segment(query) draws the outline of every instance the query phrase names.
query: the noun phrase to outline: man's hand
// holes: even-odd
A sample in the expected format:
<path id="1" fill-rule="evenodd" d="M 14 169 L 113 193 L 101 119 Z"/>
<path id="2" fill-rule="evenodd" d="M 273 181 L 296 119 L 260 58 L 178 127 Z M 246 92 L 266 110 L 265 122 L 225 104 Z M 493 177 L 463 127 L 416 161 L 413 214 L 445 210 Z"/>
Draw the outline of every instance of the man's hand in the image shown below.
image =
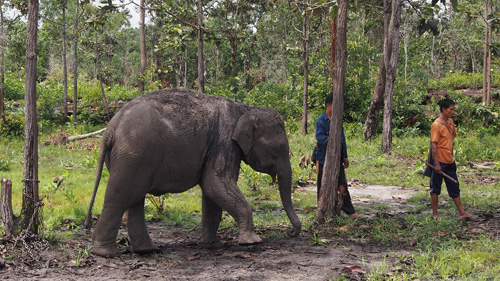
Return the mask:
<path id="1" fill-rule="evenodd" d="M 345 158 L 344 161 L 344 167 L 347 169 L 349 166 L 349 162 L 348 158 Z"/>
<path id="2" fill-rule="evenodd" d="M 437 174 L 441 174 L 442 172 L 442 168 L 440 164 L 441 163 L 437 163 L 436 165 L 435 163 L 434 169 Z"/>

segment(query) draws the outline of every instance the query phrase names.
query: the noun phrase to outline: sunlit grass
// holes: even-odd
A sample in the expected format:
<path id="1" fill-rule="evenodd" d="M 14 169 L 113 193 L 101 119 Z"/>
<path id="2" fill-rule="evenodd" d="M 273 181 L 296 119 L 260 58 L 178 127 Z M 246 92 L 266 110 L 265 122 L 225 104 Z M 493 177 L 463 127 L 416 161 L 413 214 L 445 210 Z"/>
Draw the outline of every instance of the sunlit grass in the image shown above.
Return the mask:
<path id="1" fill-rule="evenodd" d="M 429 192 L 426 188 L 430 178 L 422 179 L 423 163 L 419 160 L 427 157 L 428 137 L 417 137 L 393 138 L 393 155 L 385 155 L 380 152 L 381 142 L 380 137 L 368 141 L 364 141 L 361 127 L 353 124 L 346 132 L 350 166 L 346 171 L 347 179 L 356 179 L 363 184 L 394 185 L 416 189 L 414 196 L 406 201 L 410 207 L 402 209 L 399 215 L 390 214 L 390 207 L 384 203 L 371 206 L 356 206 L 359 212 L 372 213 L 373 217 L 368 220 L 353 221 L 344 215 L 332 219 L 326 228 L 316 225 L 316 197 L 315 188 L 316 174 L 311 166 L 299 167 L 300 157 L 311 154 L 315 144 L 314 135 L 289 134 L 291 162 L 293 173 L 293 187 L 292 200 L 305 232 L 300 235 L 309 237 L 311 245 L 347 245 L 351 243 L 369 243 L 394 248 L 407 248 L 410 242 L 416 241 L 411 253 L 401 258 L 412 260 L 396 272 L 391 272 L 392 265 L 383 264 L 366 275 L 368 280 L 424 280 L 447 279 L 470 280 L 494 280 L 499 273 L 500 243 L 495 233 L 471 235 L 458 218 L 456 208 L 443 186 L 439 209 L 442 218 L 436 222 L 430 215 L 430 203 Z M 98 147 L 93 139 L 64 146 L 40 145 L 39 186 L 40 196 L 44 199 L 43 218 L 46 239 L 59 243 L 71 236 L 71 229 L 61 228 L 62 225 L 78 228 L 85 216 L 95 180 L 95 167 L 98 155 Z M 287 239 L 286 231 L 290 223 L 283 209 L 277 185 L 273 184 L 270 176 L 256 172 L 242 162 L 238 185 L 253 210 L 253 218 L 256 231 L 266 239 Z M 195 187 L 186 192 L 168 195 L 154 202 L 146 199 L 146 220 L 161 219 L 165 225 L 190 229 L 201 229 L 201 188 Z M 458 165 L 461 188 L 461 196 L 466 210 L 474 214 L 498 211 L 500 204 L 500 182 L 483 182 L 477 175 L 477 171 L 465 165 Z M 19 214 L 22 201 L 23 139 L 0 139 L 0 151 L 8 160 L 8 170 L 0 172 L 0 177 L 12 179 L 13 183 L 13 205 L 15 213 Z M 480 144 L 458 138 L 457 144 L 467 147 L 458 151 L 461 159 L 488 160 L 482 151 L 483 146 L 499 145 L 497 139 L 483 136 Z M 234 219 L 224 210 L 219 233 L 237 236 L 238 229 Z M 92 212 L 98 216 L 101 212 L 108 175 L 105 171 Z M 499 177 L 499 170 L 481 170 L 482 178 Z M 299 187 L 304 185 L 311 186 L 309 191 Z M 53 181 L 57 179 L 64 179 L 60 185 Z M 42 135 L 40 144 L 48 138 Z M 473 139 L 480 138 L 467 135 Z"/>

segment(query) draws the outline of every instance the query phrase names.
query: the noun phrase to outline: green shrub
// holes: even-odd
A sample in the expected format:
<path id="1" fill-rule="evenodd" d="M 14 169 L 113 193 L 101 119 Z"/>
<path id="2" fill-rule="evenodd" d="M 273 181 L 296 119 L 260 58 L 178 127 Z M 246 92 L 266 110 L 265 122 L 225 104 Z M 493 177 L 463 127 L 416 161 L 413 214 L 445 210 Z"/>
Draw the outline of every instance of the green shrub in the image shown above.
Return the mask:
<path id="1" fill-rule="evenodd" d="M 25 120 L 24 115 L 12 114 L 6 114 L 6 122 L 0 119 L 0 136 L 23 136 L 24 134 L 24 130 Z"/>
<path id="2" fill-rule="evenodd" d="M 471 88 L 481 88 L 483 81 L 483 73 L 468 73 L 460 70 L 456 72 L 449 72 L 444 78 L 440 79 L 432 79 L 429 81 L 428 88 L 435 90 L 454 89 L 452 90 Z"/>
<path id="3" fill-rule="evenodd" d="M 0 154 L 0 171 L 8 171 L 9 169 L 9 161 L 7 159 L 7 153 L 3 153 L 5 154 Z"/>
<path id="4" fill-rule="evenodd" d="M 14 100 L 23 99 L 25 90 L 24 89 L 25 85 L 24 74 L 22 71 L 16 72 L 18 73 L 13 73 L 9 71 L 7 71 L 6 70 L 4 80 L 5 78 L 5 83 L 4 96 L 5 100 Z"/>

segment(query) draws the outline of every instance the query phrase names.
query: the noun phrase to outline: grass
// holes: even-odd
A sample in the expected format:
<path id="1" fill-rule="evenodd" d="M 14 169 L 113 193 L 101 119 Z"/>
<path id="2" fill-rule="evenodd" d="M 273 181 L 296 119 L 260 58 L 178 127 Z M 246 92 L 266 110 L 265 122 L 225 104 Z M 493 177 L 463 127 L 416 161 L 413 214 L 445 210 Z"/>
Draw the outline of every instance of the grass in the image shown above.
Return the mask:
<path id="1" fill-rule="evenodd" d="M 358 208 L 359 212 L 379 214 L 368 221 L 353 221 L 344 216 L 334 218 L 325 226 L 316 226 L 316 193 L 294 191 L 293 200 L 303 225 L 304 234 L 309 236 L 311 245 L 345 245 L 349 243 L 366 243 L 389 247 L 393 249 L 408 248 L 411 241 L 417 241 L 407 256 L 401 256 L 396 270 L 385 262 L 365 275 L 367 280 L 425 280 L 448 279 L 471 280 L 495 280 L 500 272 L 500 243 L 498 231 L 490 233 L 473 233 L 457 219 L 456 208 L 444 191 L 440 199 L 440 221 L 430 218 L 429 193 L 423 186 L 428 184 L 428 179 L 422 179 L 420 172 L 425 168 L 419 159 L 425 159 L 428 147 L 428 137 L 393 138 L 393 156 L 380 153 L 380 137 L 370 141 L 365 141 L 360 126 L 351 126 L 346 135 L 351 166 L 346 170 L 347 178 L 375 185 L 394 185 L 417 189 L 416 195 L 407 202 L 411 206 L 402 210 L 400 214 L 388 214 L 389 206 L 382 204 Z M 95 178 L 95 168 L 98 152 L 98 141 L 93 139 L 60 147 L 39 145 L 40 194 L 44 199 L 43 217 L 45 237 L 49 240 L 60 243 L 72 235 L 71 228 L 78 228 L 85 217 Z M 289 222 L 282 208 L 277 186 L 273 185 L 270 176 L 253 171 L 248 165 L 242 164 L 239 186 L 254 211 L 254 223 L 258 233 L 270 239 L 284 239 Z M 146 216 L 148 220 L 160 219 L 167 225 L 199 230 L 201 226 L 201 191 L 198 186 L 186 192 L 146 200 Z M 459 165 L 463 203 L 466 209 L 476 213 L 497 212 L 500 205 L 500 183 L 484 179 L 499 177 L 499 169 L 483 171 L 479 174 L 467 166 Z M 13 205 L 15 214 L 19 214 L 21 206 L 23 142 L 20 138 L 0 139 L 0 154 L 3 167 L 0 171 L 0 178 L 10 178 L 13 182 Z M 289 134 L 294 182 L 297 186 L 316 180 L 316 175 L 311 167 L 299 168 L 300 157 L 312 152 L 315 143 L 313 135 Z M 462 165 L 468 160 L 479 161 L 491 161 L 490 156 L 484 153 L 484 147 L 489 147 L 493 154 L 500 145 L 499 137 L 477 136 L 469 131 L 466 136 L 458 136 L 457 141 L 459 153 Z M 225 212 L 220 227 L 226 234 L 236 235 L 238 231 L 234 219 Z M 106 172 L 102 179 L 94 210 L 98 216 L 101 212 L 107 177 Z M 77 260 L 88 255 L 86 248 L 78 253 Z M 49 139 L 49 135 L 41 135 L 40 144 Z M 467 139 L 481 140 L 476 142 Z"/>

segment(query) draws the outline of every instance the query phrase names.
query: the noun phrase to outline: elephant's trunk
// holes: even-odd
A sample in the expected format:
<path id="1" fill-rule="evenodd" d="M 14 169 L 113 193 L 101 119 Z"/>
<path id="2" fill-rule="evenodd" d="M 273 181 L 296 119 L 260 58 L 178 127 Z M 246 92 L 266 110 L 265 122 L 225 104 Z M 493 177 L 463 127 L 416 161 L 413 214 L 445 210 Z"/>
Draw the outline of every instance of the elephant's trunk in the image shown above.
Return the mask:
<path id="1" fill-rule="evenodd" d="M 291 198 L 291 189 L 292 175 L 291 168 L 289 162 L 283 166 L 286 168 L 281 167 L 278 170 L 278 180 L 280 195 L 285 211 L 292 224 L 292 228 L 287 230 L 288 236 L 294 237 L 298 236 L 301 230 L 301 223 L 299 219 L 294 210 Z"/>

